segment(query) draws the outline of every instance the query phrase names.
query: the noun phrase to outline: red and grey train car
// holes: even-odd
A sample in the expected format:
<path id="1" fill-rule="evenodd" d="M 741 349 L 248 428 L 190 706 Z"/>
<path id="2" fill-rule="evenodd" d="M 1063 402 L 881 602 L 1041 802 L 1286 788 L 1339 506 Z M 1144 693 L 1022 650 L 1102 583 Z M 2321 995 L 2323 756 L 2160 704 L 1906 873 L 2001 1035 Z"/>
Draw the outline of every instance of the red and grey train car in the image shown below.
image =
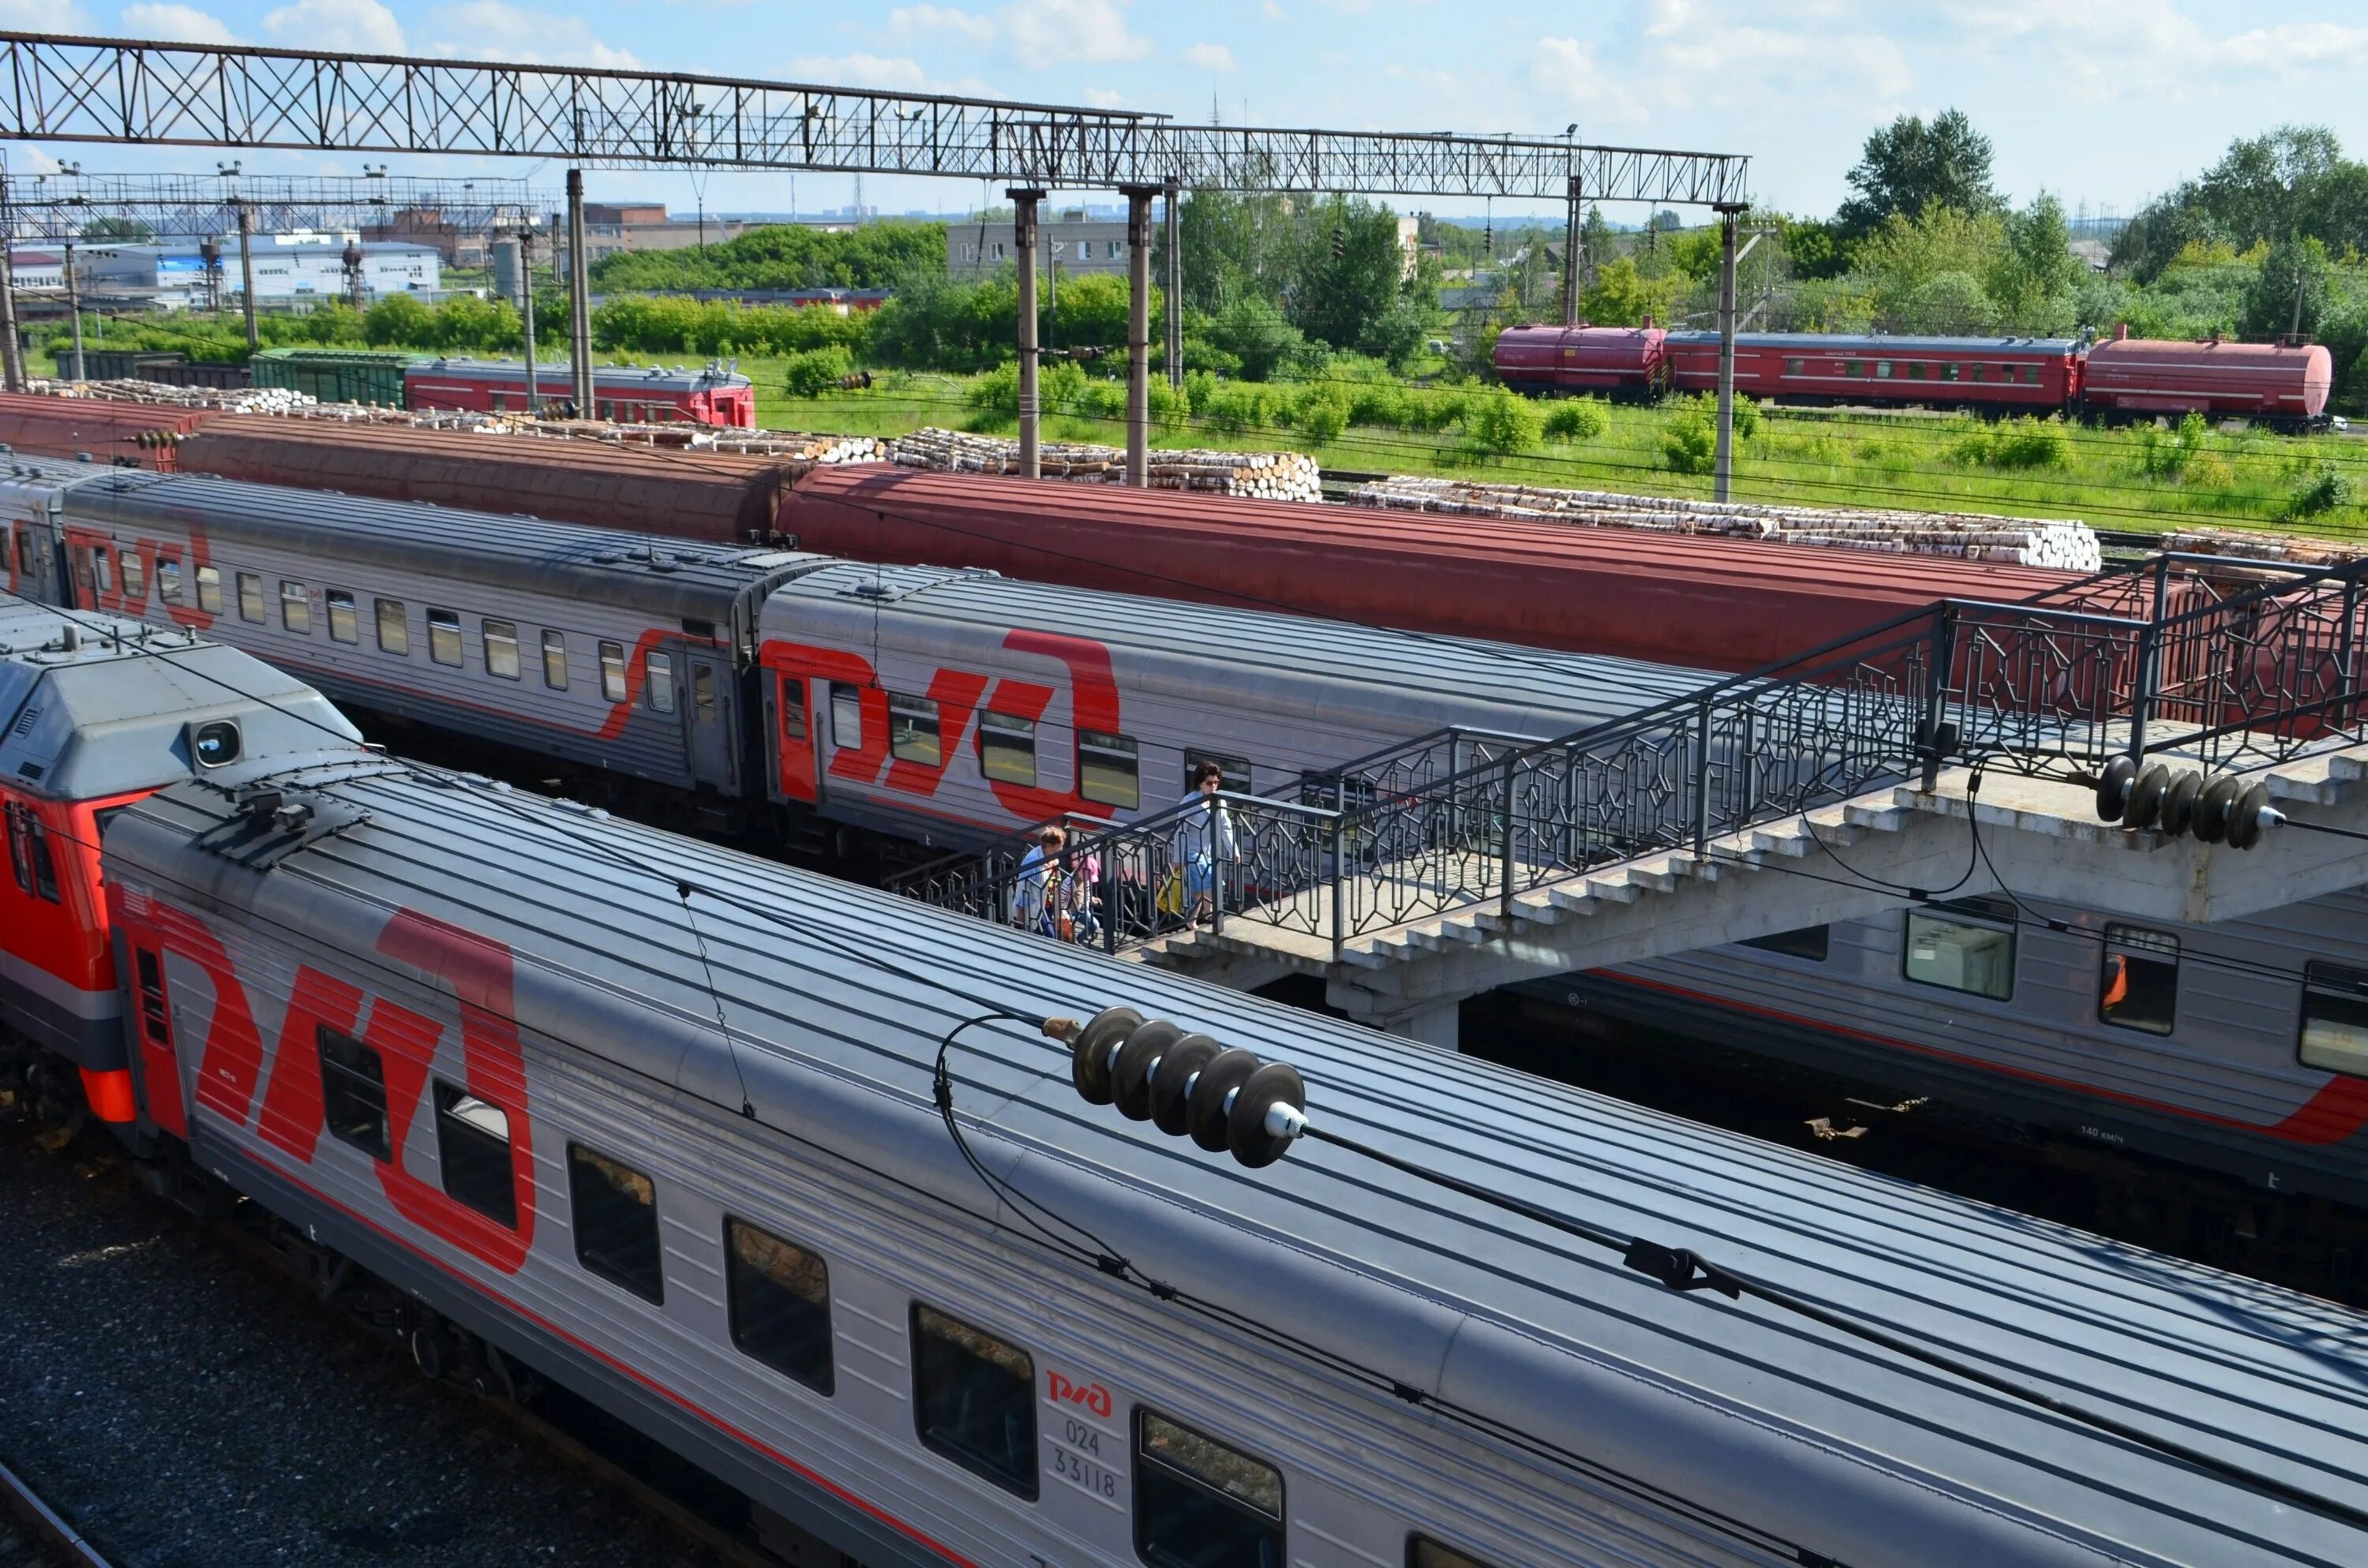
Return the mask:
<path id="1" fill-rule="evenodd" d="M 594 369 L 594 407 L 576 411 L 580 416 L 630 424 L 686 422 L 739 428 L 756 427 L 754 387 L 748 378 L 714 365 L 692 370 L 657 367 L 599 366 Z M 404 403 L 411 409 L 524 413 L 529 407 L 527 369 L 522 361 L 450 358 L 416 362 L 404 372 Z M 573 398 L 572 371 L 565 362 L 537 366 L 534 389 L 545 406 Z"/>
<path id="2" fill-rule="evenodd" d="M 2325 426 L 2333 368 L 2328 349 L 2318 345 L 2134 340 L 2123 332 L 2112 340 L 1740 333 L 1735 341 L 1737 393 L 1787 404 L 1958 408 L 1998 414 L 2055 414 L 2110 421 L 2202 414 L 2298 432 Z M 1637 397 L 1715 391 L 1721 348 L 1717 333 L 1583 326 L 1514 327 L 1501 334 L 1494 355 L 1499 376 L 1511 388 L 1529 392 Z"/>

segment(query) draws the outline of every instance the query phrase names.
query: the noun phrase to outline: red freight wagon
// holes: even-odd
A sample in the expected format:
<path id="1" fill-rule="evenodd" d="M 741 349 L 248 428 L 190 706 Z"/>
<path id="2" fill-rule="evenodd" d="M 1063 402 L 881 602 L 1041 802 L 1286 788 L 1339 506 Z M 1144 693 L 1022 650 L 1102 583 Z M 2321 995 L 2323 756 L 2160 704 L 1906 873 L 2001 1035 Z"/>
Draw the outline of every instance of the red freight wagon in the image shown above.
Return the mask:
<path id="1" fill-rule="evenodd" d="M 1644 327 L 1528 326 L 1505 329 L 1496 341 L 1495 362 L 1501 381 L 1519 391 L 1600 394 L 1626 398 L 1644 398 L 1656 393 L 1666 381 L 1665 341 L 1668 335 L 1648 323 Z"/>
<path id="2" fill-rule="evenodd" d="M 597 367 L 594 378 L 596 407 L 579 414 L 623 423 L 686 422 L 753 429 L 756 424 L 753 383 L 745 376 L 712 365 L 695 371 L 651 367 Z M 524 413 L 529 405 L 526 369 L 521 361 L 460 358 L 424 360 L 409 368 L 404 375 L 405 403 L 410 408 Z M 537 366 L 536 390 L 547 408 L 572 397 L 571 369 L 564 361 Z"/>
<path id="3" fill-rule="evenodd" d="M 1994 408 L 2043 414 L 2069 408 L 2078 393 L 2079 342 L 2073 339 L 1914 337 L 1910 336 L 1752 334 L 1736 336 L 1735 387 L 1738 394 L 1797 404 L 1905 404 Z M 1714 332 L 1668 334 L 1667 347 L 1672 386 L 1682 392 L 1716 391 L 1720 339 Z"/>
<path id="4" fill-rule="evenodd" d="M 2096 344 L 2089 353 L 2083 401 L 2090 411 L 2107 416 L 2178 416 L 2191 411 L 2214 415 L 2245 417 L 2289 429 L 2305 429 L 2323 420 L 2332 381 L 2332 357 L 2325 346 L 2242 343 L 2214 339 L 2192 342 L 2131 339 L 2124 329 L 2121 337 Z"/>
<path id="5" fill-rule="evenodd" d="M 0 393 L 0 443 L 14 453 L 71 460 L 86 456 L 91 461 L 170 472 L 176 470 L 178 443 L 188 435 L 221 415 L 217 410 L 30 394 Z"/>
<path id="6" fill-rule="evenodd" d="M 1456 517 L 852 465 L 813 469 L 789 493 L 777 527 L 806 550 L 874 562 L 984 568 L 1039 582 L 1325 617 L 1387 627 L 1732 670 L 1752 669 L 1944 597 L 2014 601 L 2065 588 L 2076 574 L 2012 565 L 1503 520 Z"/>

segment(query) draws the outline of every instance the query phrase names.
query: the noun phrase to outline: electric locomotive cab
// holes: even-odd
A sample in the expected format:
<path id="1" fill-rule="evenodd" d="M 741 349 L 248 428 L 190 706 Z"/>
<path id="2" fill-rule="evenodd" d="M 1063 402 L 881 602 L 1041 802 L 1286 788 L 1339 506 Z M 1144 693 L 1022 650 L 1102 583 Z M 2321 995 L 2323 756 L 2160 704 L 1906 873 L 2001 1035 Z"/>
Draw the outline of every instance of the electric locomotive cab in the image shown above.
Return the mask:
<path id="1" fill-rule="evenodd" d="M 250 758 L 352 751 L 359 734 L 318 692 L 233 649 L 118 617 L 58 609 L 0 593 L 0 819 L 5 819 L 8 868 L 0 877 L 0 1053 L 18 1057 L 17 1076 L 40 1096 L 71 1106 L 68 1078 L 78 1075 L 81 1097 L 100 1119 L 128 1130 L 139 1116 L 127 1045 L 125 1011 L 98 853 L 107 824 L 119 811 L 171 782 L 221 772 Z"/>

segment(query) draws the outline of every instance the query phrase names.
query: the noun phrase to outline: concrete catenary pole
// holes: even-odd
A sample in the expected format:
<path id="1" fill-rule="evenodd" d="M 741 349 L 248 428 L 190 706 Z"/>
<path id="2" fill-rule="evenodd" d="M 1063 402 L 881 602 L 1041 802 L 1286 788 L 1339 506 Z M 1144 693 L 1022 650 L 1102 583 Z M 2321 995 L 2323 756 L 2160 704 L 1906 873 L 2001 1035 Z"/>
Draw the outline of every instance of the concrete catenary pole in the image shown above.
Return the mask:
<path id="1" fill-rule="evenodd" d="M 65 369 L 65 379 L 75 381 L 85 381 L 85 361 L 74 241 L 68 240 L 63 245 L 64 284 L 72 328 L 72 362 L 70 369 Z"/>
<path id="2" fill-rule="evenodd" d="M 1746 210 L 1738 205 L 1720 204 L 1722 251 L 1719 305 L 1720 348 L 1717 390 L 1714 498 L 1722 503 L 1730 499 L 1733 457 L 1733 423 L 1737 256 L 1737 242 L 1740 214 Z"/>
<path id="3" fill-rule="evenodd" d="M 1148 395 L 1149 300 L 1151 282 L 1152 202 L 1160 187 L 1143 185 L 1121 187 L 1128 203 L 1129 314 L 1128 318 L 1127 484 L 1138 488 L 1147 487 L 1149 428 Z"/>
<path id="4" fill-rule="evenodd" d="M 7 176 L 0 172 L 0 380 L 7 392 L 19 392 L 25 391 L 26 380 L 18 335 L 10 244 L 13 239 L 13 216 L 9 210 Z"/>
<path id="5" fill-rule="evenodd" d="M 570 168 L 566 175 L 570 320 L 569 324 L 573 396 L 579 418 L 593 418 L 596 411 L 583 179 L 581 169 Z"/>
<path id="6" fill-rule="evenodd" d="M 534 301 L 531 279 L 531 251 L 532 233 L 529 225 L 521 224 L 518 235 L 519 295 L 517 302 L 520 312 L 529 413 L 537 418 L 541 415 L 536 351 Z"/>
<path id="7" fill-rule="evenodd" d="M 1584 231 L 1582 186 L 1579 176 L 1573 175 L 1568 178 L 1566 228 L 1562 288 L 1562 323 L 1566 326 L 1577 325 L 1579 320 L 1580 267 L 1580 249 Z"/>
<path id="8" fill-rule="evenodd" d="M 237 207 L 238 235 L 242 278 L 245 329 L 247 344 L 251 351 L 259 347 L 259 333 L 251 243 L 254 221 L 253 210 L 244 200 Z"/>
<path id="9" fill-rule="evenodd" d="M 1182 330 L 1182 270 L 1180 252 L 1180 181 L 1172 177 L 1166 182 L 1164 210 L 1167 265 L 1165 298 L 1167 377 L 1171 387 L 1181 389 L 1184 378 Z"/>
<path id="10" fill-rule="evenodd" d="M 1041 477 L 1039 412 L 1037 287 L 1038 206 L 1045 193 L 1035 188 L 1008 188 L 1006 194 L 1014 205 L 1015 256 L 1019 295 L 1017 309 L 1019 456 L 1020 475 L 1031 479 Z"/>

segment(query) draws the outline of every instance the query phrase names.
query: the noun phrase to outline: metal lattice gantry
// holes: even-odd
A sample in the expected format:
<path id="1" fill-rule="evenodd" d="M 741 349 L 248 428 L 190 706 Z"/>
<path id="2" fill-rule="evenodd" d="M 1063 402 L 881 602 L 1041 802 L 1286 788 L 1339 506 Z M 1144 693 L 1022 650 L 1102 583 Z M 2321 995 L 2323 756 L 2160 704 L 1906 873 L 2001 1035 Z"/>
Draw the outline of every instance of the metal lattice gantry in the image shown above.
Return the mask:
<path id="1" fill-rule="evenodd" d="M 1748 159 L 1737 155 L 1588 146 L 1567 140 L 1189 126 L 1155 114 L 695 75 L 0 32 L 0 139 L 537 157 L 609 166 L 674 165 L 942 176 L 1051 189 L 1143 186 L 1564 199 L 1575 187 L 1593 200 L 1736 206 L 1748 199 Z"/>
<path id="2" fill-rule="evenodd" d="M 97 217 L 116 219 L 157 237 L 213 237 L 236 231 L 242 206 L 258 233 L 370 231 L 392 226 L 407 214 L 475 233 L 511 228 L 558 210 L 560 197 L 516 180 L 360 176 L 205 176 L 82 173 L 72 171 L 17 176 L 8 182 L 7 215 L 13 238 L 55 243 L 77 239 Z"/>

